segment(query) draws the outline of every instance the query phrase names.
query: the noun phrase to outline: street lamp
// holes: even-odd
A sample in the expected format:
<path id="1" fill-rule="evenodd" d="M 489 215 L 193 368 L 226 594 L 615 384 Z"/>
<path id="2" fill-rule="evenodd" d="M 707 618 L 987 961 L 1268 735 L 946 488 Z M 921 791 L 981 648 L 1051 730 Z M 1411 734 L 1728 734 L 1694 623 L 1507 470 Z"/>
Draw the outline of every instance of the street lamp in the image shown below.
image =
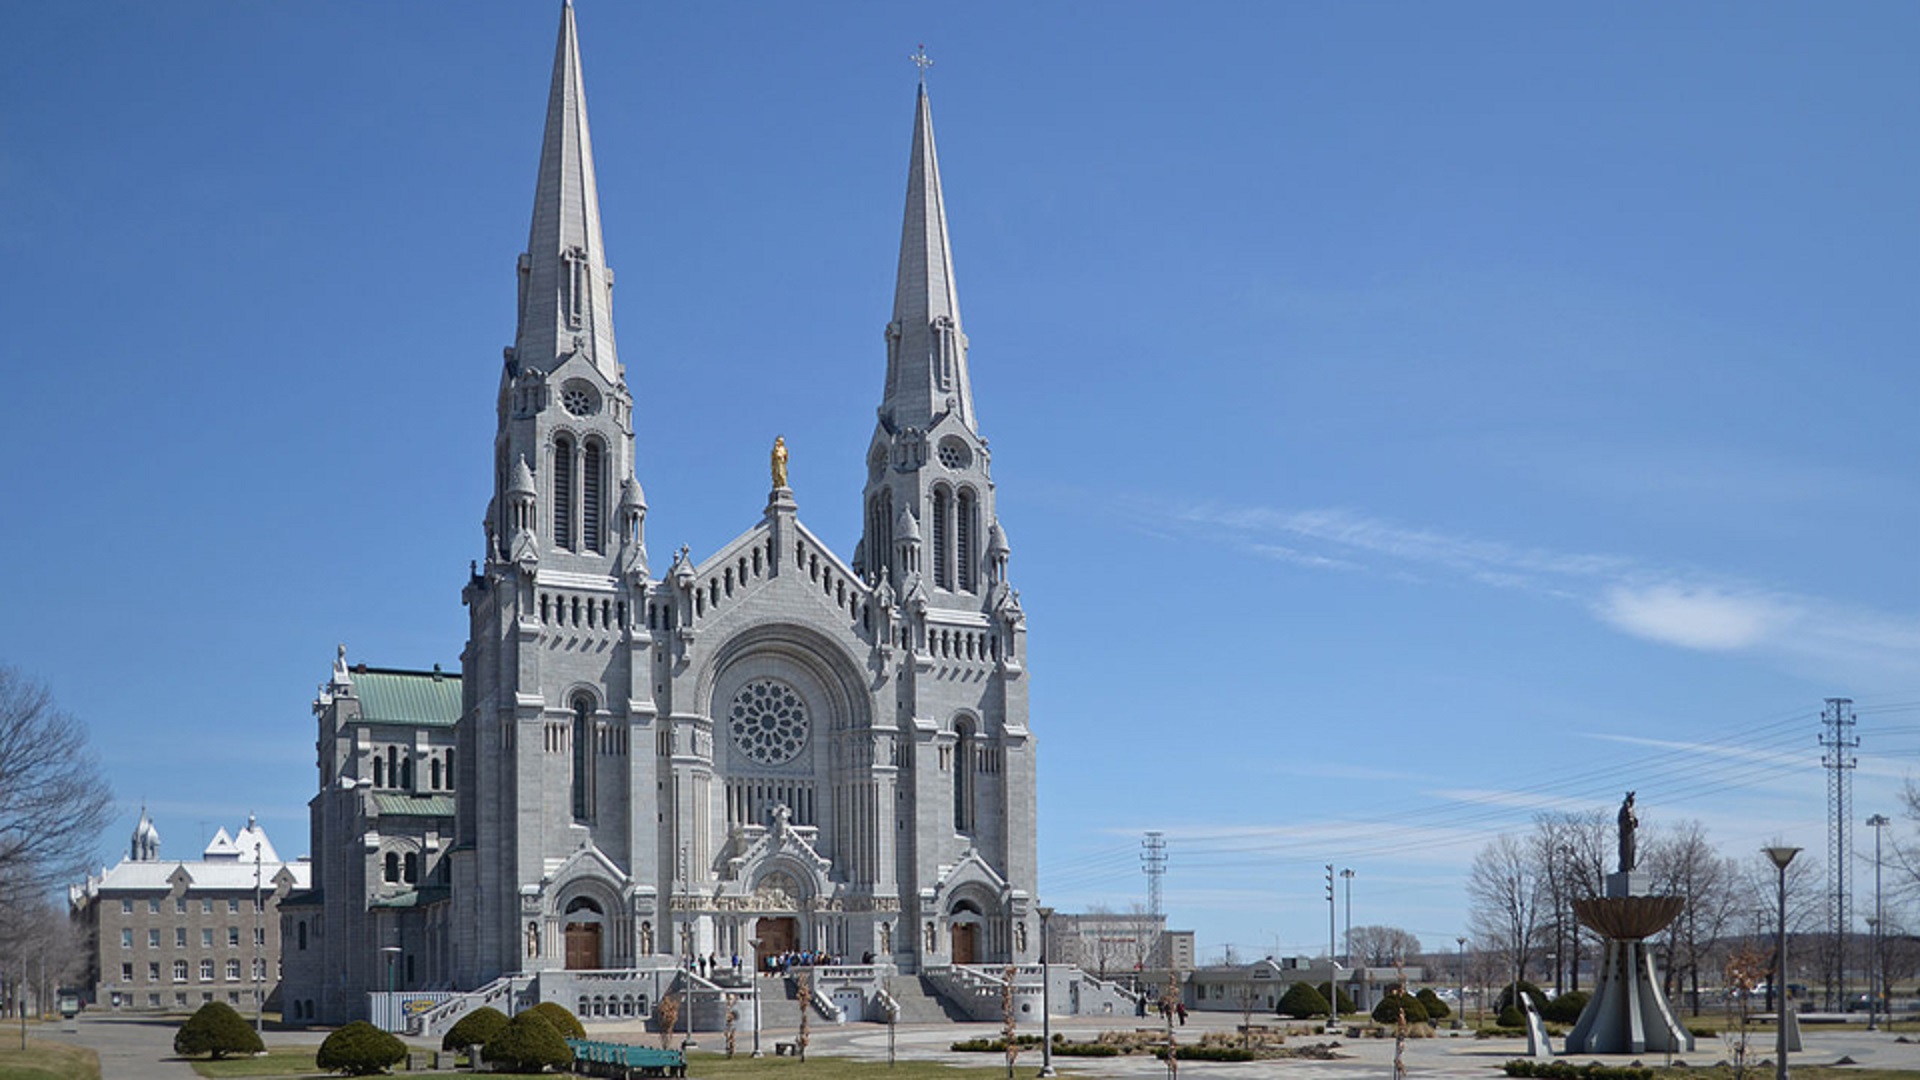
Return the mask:
<path id="1" fill-rule="evenodd" d="M 1049 952 L 1048 922 L 1054 911 L 1053 907 L 1039 906 L 1037 910 L 1041 924 L 1040 961 L 1042 980 L 1042 1021 L 1043 1025 L 1042 1066 L 1037 1076 L 1042 1077 L 1053 1077 L 1057 1075 L 1051 1060 L 1050 1007 L 1050 971 L 1048 966 Z"/>
<path id="2" fill-rule="evenodd" d="M 1351 867 L 1340 870 L 1340 876 L 1345 880 L 1345 931 L 1343 939 L 1347 965 L 1352 968 L 1353 964 L 1351 933 L 1351 916 L 1352 882 L 1357 873 Z"/>
<path id="3" fill-rule="evenodd" d="M 1778 914 L 1776 960 L 1773 982 L 1780 983 L 1779 1008 L 1776 1014 L 1776 1080 L 1788 1080 L 1788 1014 L 1791 1007 L 1790 996 L 1783 982 L 1787 971 L 1786 870 L 1802 848 L 1781 845 L 1766 847 L 1765 852 L 1778 870 Z"/>
<path id="4" fill-rule="evenodd" d="M 762 1057 L 760 1042 L 761 1030 L 760 996 L 762 991 L 759 966 L 761 939 L 757 937 L 747 940 L 752 952 L 752 977 L 754 1016 L 753 1023 L 753 1044 L 752 1057 L 757 1059 Z"/>
<path id="5" fill-rule="evenodd" d="M 1884 914 L 1882 906 L 1881 880 L 1882 876 L 1882 830 L 1892 822 L 1885 815 L 1875 814 L 1867 819 L 1866 824 L 1875 830 L 1875 914 L 1871 922 L 1871 968 L 1869 982 L 1870 1007 L 1869 1030 L 1877 1030 L 1876 1022 L 1878 1002 L 1883 993 L 1882 978 L 1883 967 L 1882 960 Z"/>
<path id="6" fill-rule="evenodd" d="M 1464 947 L 1467 941 L 1465 936 L 1456 937 L 1456 941 L 1459 952 L 1459 996 L 1457 1000 L 1453 1026 L 1454 1030 L 1461 1030 L 1464 1026 L 1465 998 L 1466 994 L 1466 966 L 1464 954 Z"/>
<path id="7" fill-rule="evenodd" d="M 402 950 L 398 945 L 382 947 L 379 951 L 386 956 L 389 977 L 388 981 L 386 1009 L 390 1026 L 385 1029 L 392 1032 L 398 1025 L 398 1011 L 394 1003 L 396 964 Z"/>

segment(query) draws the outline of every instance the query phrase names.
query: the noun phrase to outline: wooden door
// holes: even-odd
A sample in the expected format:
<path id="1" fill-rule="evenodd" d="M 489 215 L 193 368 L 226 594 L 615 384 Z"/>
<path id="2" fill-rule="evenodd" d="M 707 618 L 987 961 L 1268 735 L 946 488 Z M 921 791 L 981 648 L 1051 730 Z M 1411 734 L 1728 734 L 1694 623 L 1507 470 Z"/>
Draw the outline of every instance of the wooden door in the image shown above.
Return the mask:
<path id="1" fill-rule="evenodd" d="M 956 923 L 951 926 L 952 963 L 957 964 L 977 964 L 977 925 L 968 923 Z"/>
<path id="2" fill-rule="evenodd" d="M 565 930 L 565 967 L 569 970 L 596 970 L 603 967 L 601 959 L 601 925 L 597 923 L 568 923 Z"/>
<path id="3" fill-rule="evenodd" d="M 762 966 L 764 968 L 766 960 L 797 948 L 797 920 L 793 917 L 761 917 L 757 923 L 756 930 L 760 943 L 759 947 Z"/>

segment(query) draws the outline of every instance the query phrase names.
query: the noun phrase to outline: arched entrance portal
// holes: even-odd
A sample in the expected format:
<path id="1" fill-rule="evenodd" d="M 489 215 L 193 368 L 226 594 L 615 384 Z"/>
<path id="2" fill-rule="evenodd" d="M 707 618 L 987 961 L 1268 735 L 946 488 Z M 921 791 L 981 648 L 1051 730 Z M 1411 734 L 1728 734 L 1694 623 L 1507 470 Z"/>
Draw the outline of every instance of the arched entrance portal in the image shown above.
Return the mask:
<path id="1" fill-rule="evenodd" d="M 756 935 L 760 943 L 759 948 L 763 968 L 767 958 L 776 957 L 783 953 L 798 950 L 798 920 L 793 916 L 759 917 L 756 926 Z"/>
<path id="2" fill-rule="evenodd" d="M 567 920 L 564 927 L 565 947 L 565 968 L 569 970 L 597 970 L 605 967 L 602 957 L 602 934 L 604 915 L 598 904 L 586 897 L 577 897 L 566 906 Z"/>
<path id="3" fill-rule="evenodd" d="M 969 923 L 954 923 L 951 927 L 951 950 L 952 962 L 957 965 L 973 964 L 977 962 L 977 925 Z"/>

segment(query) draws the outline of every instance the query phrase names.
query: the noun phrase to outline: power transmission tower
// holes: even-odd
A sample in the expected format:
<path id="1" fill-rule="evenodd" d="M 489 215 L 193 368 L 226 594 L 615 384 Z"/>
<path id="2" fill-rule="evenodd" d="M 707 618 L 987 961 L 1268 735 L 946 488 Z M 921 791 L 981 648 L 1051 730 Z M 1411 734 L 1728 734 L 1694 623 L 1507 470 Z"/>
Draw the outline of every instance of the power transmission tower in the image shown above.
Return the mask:
<path id="1" fill-rule="evenodd" d="M 1830 698 L 1825 701 L 1822 733 L 1818 741 L 1823 748 L 1822 765 L 1829 771 L 1829 867 L 1830 889 L 1829 927 L 1834 946 L 1827 976 L 1827 1006 L 1830 1011 L 1842 1006 L 1838 999 L 1845 989 L 1848 934 L 1851 916 L 1848 870 L 1851 859 L 1850 835 L 1852 818 L 1851 773 L 1858 761 L 1850 752 L 1860 744 L 1853 732 L 1856 721 L 1850 698 Z"/>
<path id="2" fill-rule="evenodd" d="M 1167 860 L 1165 836 L 1160 831 L 1148 831 L 1143 839 L 1141 862 L 1148 879 L 1148 913 L 1156 921 L 1163 913 L 1162 881 L 1166 871 Z"/>

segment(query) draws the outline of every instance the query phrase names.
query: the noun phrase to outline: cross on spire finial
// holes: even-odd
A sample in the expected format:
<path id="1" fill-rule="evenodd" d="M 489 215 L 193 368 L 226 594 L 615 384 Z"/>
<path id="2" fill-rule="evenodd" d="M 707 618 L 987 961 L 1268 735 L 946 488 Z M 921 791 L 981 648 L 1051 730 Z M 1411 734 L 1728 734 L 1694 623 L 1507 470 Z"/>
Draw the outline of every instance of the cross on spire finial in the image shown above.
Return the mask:
<path id="1" fill-rule="evenodd" d="M 919 70 L 919 77 L 920 81 L 924 86 L 927 69 L 933 66 L 934 62 L 925 52 L 924 43 L 919 43 L 916 53 L 911 55 L 910 59 Z"/>

